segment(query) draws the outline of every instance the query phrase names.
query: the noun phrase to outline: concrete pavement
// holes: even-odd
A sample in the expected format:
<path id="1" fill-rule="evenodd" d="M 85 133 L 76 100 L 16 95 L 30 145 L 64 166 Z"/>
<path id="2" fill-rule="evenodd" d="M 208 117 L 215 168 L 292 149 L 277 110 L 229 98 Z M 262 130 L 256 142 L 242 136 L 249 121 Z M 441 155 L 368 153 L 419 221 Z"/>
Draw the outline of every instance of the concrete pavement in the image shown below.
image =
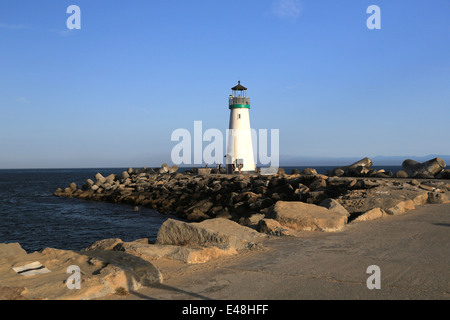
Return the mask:
<path id="1" fill-rule="evenodd" d="M 265 242 L 266 250 L 249 252 L 237 256 L 221 258 L 201 265 L 189 265 L 160 260 L 154 262 L 165 278 L 164 283 L 153 287 L 147 287 L 122 298 L 126 299 L 152 299 L 167 300 L 200 299 L 239 300 L 243 299 L 256 300 L 345 299 L 450 299 L 450 204 L 429 204 L 408 212 L 400 216 L 391 216 L 383 219 L 349 224 L 343 231 L 334 233 L 308 232 L 299 237 L 270 238 Z M 368 290 L 366 282 L 371 275 L 366 273 L 367 268 L 372 265 L 379 266 L 381 273 L 380 281 L 381 289 Z M 109 297 L 116 300 L 120 297 Z"/>

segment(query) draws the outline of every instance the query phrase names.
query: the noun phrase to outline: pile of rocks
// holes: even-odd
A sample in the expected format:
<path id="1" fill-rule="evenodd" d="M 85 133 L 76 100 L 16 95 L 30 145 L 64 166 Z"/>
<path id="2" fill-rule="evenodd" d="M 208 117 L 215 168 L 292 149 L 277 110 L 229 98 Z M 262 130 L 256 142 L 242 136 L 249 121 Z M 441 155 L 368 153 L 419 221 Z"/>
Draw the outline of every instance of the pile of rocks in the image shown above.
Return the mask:
<path id="1" fill-rule="evenodd" d="M 446 169 L 446 164 L 442 159 L 438 157 L 422 163 L 409 159 L 405 160 L 402 165 L 404 170 L 401 170 L 396 173 L 396 177 L 403 178 L 414 178 L 431 179 L 435 178 L 440 179 L 450 179 L 450 170 Z"/>
<path id="2" fill-rule="evenodd" d="M 181 218 L 191 221 L 201 221 L 206 219 L 220 217 L 237 220 L 242 217 L 249 216 L 255 213 L 264 213 L 279 200 L 290 201 L 300 201 L 318 204 L 325 199 L 334 197 L 346 192 L 350 188 L 366 188 L 367 184 L 360 183 L 352 179 L 332 179 L 325 175 L 318 174 L 314 169 L 306 169 L 302 173 L 291 175 L 286 175 L 282 173 L 271 176 L 257 175 L 199 175 L 188 173 L 168 173 L 163 174 L 145 169 L 136 170 L 129 169 L 120 175 L 110 175 L 104 178 L 99 172 L 95 176 L 95 182 L 89 178 L 80 189 L 75 183 L 71 183 L 67 188 L 60 188 L 55 191 L 55 196 L 74 197 L 84 199 L 117 203 L 127 203 L 136 206 L 144 206 L 157 210 L 161 213 L 171 213 Z"/>
<path id="3" fill-rule="evenodd" d="M 335 168 L 327 174 L 331 176 L 346 177 L 365 177 L 384 178 L 388 178 L 393 177 L 393 173 L 389 171 L 385 171 L 384 169 L 377 170 L 373 168 L 371 168 L 373 164 L 372 160 L 368 158 L 363 159 L 358 161 L 348 166 L 346 166 Z"/>
<path id="4" fill-rule="evenodd" d="M 348 166 L 338 167 L 327 173 L 328 176 L 349 177 L 361 177 L 384 178 L 405 178 L 428 179 L 450 179 L 450 170 L 446 169 L 446 164 L 442 159 L 438 157 L 422 163 L 409 159 L 405 160 L 402 165 L 403 169 L 398 171 L 394 174 L 390 171 L 382 169 L 379 170 L 372 168 L 373 163 L 371 159 L 365 158 L 354 163 Z"/>
<path id="5" fill-rule="evenodd" d="M 95 182 L 89 178 L 80 189 L 75 183 L 70 184 L 68 188 L 56 190 L 54 194 L 60 196 L 118 203 L 126 203 L 136 206 L 145 206 L 156 210 L 163 214 L 170 213 L 189 221 L 201 221 L 213 218 L 225 218 L 238 221 L 242 218 L 247 218 L 255 214 L 267 214 L 278 201 L 299 201 L 317 205 L 329 198 L 337 199 L 345 197 L 355 193 L 364 194 L 365 190 L 373 189 L 381 185 L 392 188 L 397 187 L 395 179 L 381 179 L 377 177 L 383 173 L 378 172 L 375 177 L 341 177 L 318 174 L 316 170 L 309 168 L 300 173 L 287 175 L 282 170 L 277 174 L 270 176 L 256 174 L 248 175 L 200 175 L 187 172 L 181 173 L 162 166 L 160 173 L 152 169 L 129 169 L 120 175 L 110 175 L 104 178 L 99 172 L 95 176 Z M 361 165 L 362 162 L 346 167 L 348 173 L 364 168 L 369 169 L 370 159 L 364 159 L 365 166 Z"/>

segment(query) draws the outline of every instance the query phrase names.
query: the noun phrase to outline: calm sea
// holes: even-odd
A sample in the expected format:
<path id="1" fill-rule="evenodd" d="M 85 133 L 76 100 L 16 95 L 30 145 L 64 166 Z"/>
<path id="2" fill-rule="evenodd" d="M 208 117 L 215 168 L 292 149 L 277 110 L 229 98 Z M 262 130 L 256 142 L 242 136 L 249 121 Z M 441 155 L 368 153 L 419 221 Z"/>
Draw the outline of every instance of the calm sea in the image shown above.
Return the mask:
<path id="1" fill-rule="evenodd" d="M 81 250 L 97 240 L 109 238 L 119 238 L 125 241 L 131 241 L 141 238 L 147 238 L 154 242 L 159 227 L 168 217 L 150 209 L 142 208 L 136 213 L 131 205 L 106 203 L 74 199 L 69 199 L 53 196 L 53 192 L 59 187 L 65 187 L 73 181 L 80 187 L 86 179 L 91 178 L 98 172 L 107 175 L 114 173 L 119 174 L 125 169 L 86 169 L 46 170 L 0 170 L 0 243 L 19 242 L 27 252 L 40 250 L 47 247 L 70 250 Z"/>
<path id="2" fill-rule="evenodd" d="M 116 169 L 50 169 L 28 170 L 0 170 L 0 243 L 19 242 L 23 248 L 29 252 L 40 250 L 47 247 L 69 250 L 81 250 L 97 240 L 109 238 L 119 238 L 125 241 L 131 241 L 141 238 L 147 238 L 151 241 L 155 240 L 159 227 L 169 216 L 160 214 L 154 210 L 142 208 L 136 213 L 132 205 L 106 203 L 74 199 L 61 198 L 53 196 L 53 192 L 60 187 L 66 187 L 73 181 L 80 187 L 88 178 L 93 178 L 96 173 L 100 172 L 105 176 L 112 173 L 119 174 L 126 168 Z M 313 167 L 320 173 L 325 173 L 335 167 Z M 284 167 L 286 173 L 291 173 L 292 169 L 296 168 L 302 171 L 305 167 Z M 384 167 L 384 169 L 396 172 L 401 167 Z"/>

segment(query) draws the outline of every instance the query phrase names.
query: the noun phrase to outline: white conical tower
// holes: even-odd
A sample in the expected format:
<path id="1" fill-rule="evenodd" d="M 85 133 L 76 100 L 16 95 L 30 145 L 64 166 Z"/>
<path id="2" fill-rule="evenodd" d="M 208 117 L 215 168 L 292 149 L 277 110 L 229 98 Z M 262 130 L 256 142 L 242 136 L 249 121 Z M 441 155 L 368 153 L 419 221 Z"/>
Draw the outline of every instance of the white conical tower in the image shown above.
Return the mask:
<path id="1" fill-rule="evenodd" d="M 239 165 L 241 165 L 241 172 L 252 172 L 256 171 L 256 165 L 254 159 L 252 139 L 249 114 L 250 106 L 250 99 L 246 95 L 247 88 L 241 85 L 239 81 L 237 86 L 232 88 L 232 95 L 229 96 L 229 103 L 230 115 L 228 141 L 226 159 L 228 173 L 233 172 L 233 163 L 235 172 L 239 172 Z"/>

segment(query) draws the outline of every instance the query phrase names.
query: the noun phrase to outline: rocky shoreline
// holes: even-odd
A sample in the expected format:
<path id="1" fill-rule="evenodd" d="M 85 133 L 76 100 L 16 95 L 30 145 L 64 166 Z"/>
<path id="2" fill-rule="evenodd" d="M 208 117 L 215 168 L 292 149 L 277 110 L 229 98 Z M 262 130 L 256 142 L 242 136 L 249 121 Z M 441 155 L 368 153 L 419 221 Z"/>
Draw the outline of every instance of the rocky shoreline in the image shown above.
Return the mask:
<path id="1" fill-rule="evenodd" d="M 180 173 L 177 168 L 164 165 L 159 169 L 129 169 L 119 176 L 113 175 L 105 177 L 97 173 L 95 181 L 88 179 L 80 189 L 73 182 L 69 187 L 55 191 L 55 196 L 131 204 L 137 207 L 144 206 L 175 215 L 180 219 L 168 219 L 160 228 L 155 243 L 149 243 L 148 239 L 141 239 L 131 242 L 124 242 L 120 239 L 107 239 L 98 241 L 81 251 L 69 251 L 48 248 L 38 252 L 27 253 L 17 244 L 0 244 L 0 299 L 93 299 L 111 295 L 135 291 L 143 287 L 163 282 L 164 274 L 154 265 L 155 261 L 165 260 L 188 264 L 205 263 L 211 260 L 251 250 L 265 250 L 265 243 L 274 237 L 285 236 L 295 237 L 305 232 L 339 232 L 348 225 L 390 216 L 400 215 L 421 205 L 450 202 L 450 184 L 446 170 L 442 169 L 431 178 L 423 179 L 424 172 L 416 172 L 413 177 L 399 177 L 402 173 L 392 173 L 372 169 L 371 160 L 367 158 L 349 166 L 337 168 L 327 175 L 318 174 L 313 168 L 287 174 L 281 170 L 270 176 L 256 174 L 246 175 L 215 174 L 211 169 Z M 82 270 L 81 290 L 71 290 L 67 288 L 67 268 L 73 264 Z M 51 272 L 25 277 L 12 269 L 37 262 Z"/>
<path id="2" fill-rule="evenodd" d="M 288 175 L 281 168 L 275 175 L 245 174 L 217 174 L 217 169 L 194 169 L 180 173 L 177 166 L 169 167 L 166 163 L 156 170 L 147 168 L 135 169 L 131 168 L 119 175 L 112 174 L 104 178 L 100 173 L 95 174 L 94 180 L 88 179 L 84 185 L 79 187 L 73 182 L 67 187 L 58 189 L 54 192 L 56 196 L 117 203 L 127 203 L 135 206 L 137 211 L 142 206 L 154 209 L 163 214 L 169 213 L 187 221 L 198 222 L 213 218 L 225 218 L 241 223 L 255 214 L 267 214 L 278 201 L 297 201 L 318 205 L 326 199 L 335 199 L 347 208 L 351 214 L 351 221 L 366 212 L 367 207 L 358 208 L 350 199 L 366 196 L 373 189 L 381 186 L 432 191 L 436 189 L 446 191 L 447 185 L 446 179 L 450 179 L 450 170 L 445 170 L 445 163 L 439 158 L 430 160 L 426 163 L 439 167 L 430 173 L 428 165 L 415 163 L 411 169 L 412 160 L 405 160 L 404 165 L 406 171 L 402 170 L 396 173 L 373 169 L 372 162 L 368 157 L 351 165 L 334 169 L 326 175 L 318 174 L 315 169 L 307 168 L 300 173 L 295 169 Z"/>

